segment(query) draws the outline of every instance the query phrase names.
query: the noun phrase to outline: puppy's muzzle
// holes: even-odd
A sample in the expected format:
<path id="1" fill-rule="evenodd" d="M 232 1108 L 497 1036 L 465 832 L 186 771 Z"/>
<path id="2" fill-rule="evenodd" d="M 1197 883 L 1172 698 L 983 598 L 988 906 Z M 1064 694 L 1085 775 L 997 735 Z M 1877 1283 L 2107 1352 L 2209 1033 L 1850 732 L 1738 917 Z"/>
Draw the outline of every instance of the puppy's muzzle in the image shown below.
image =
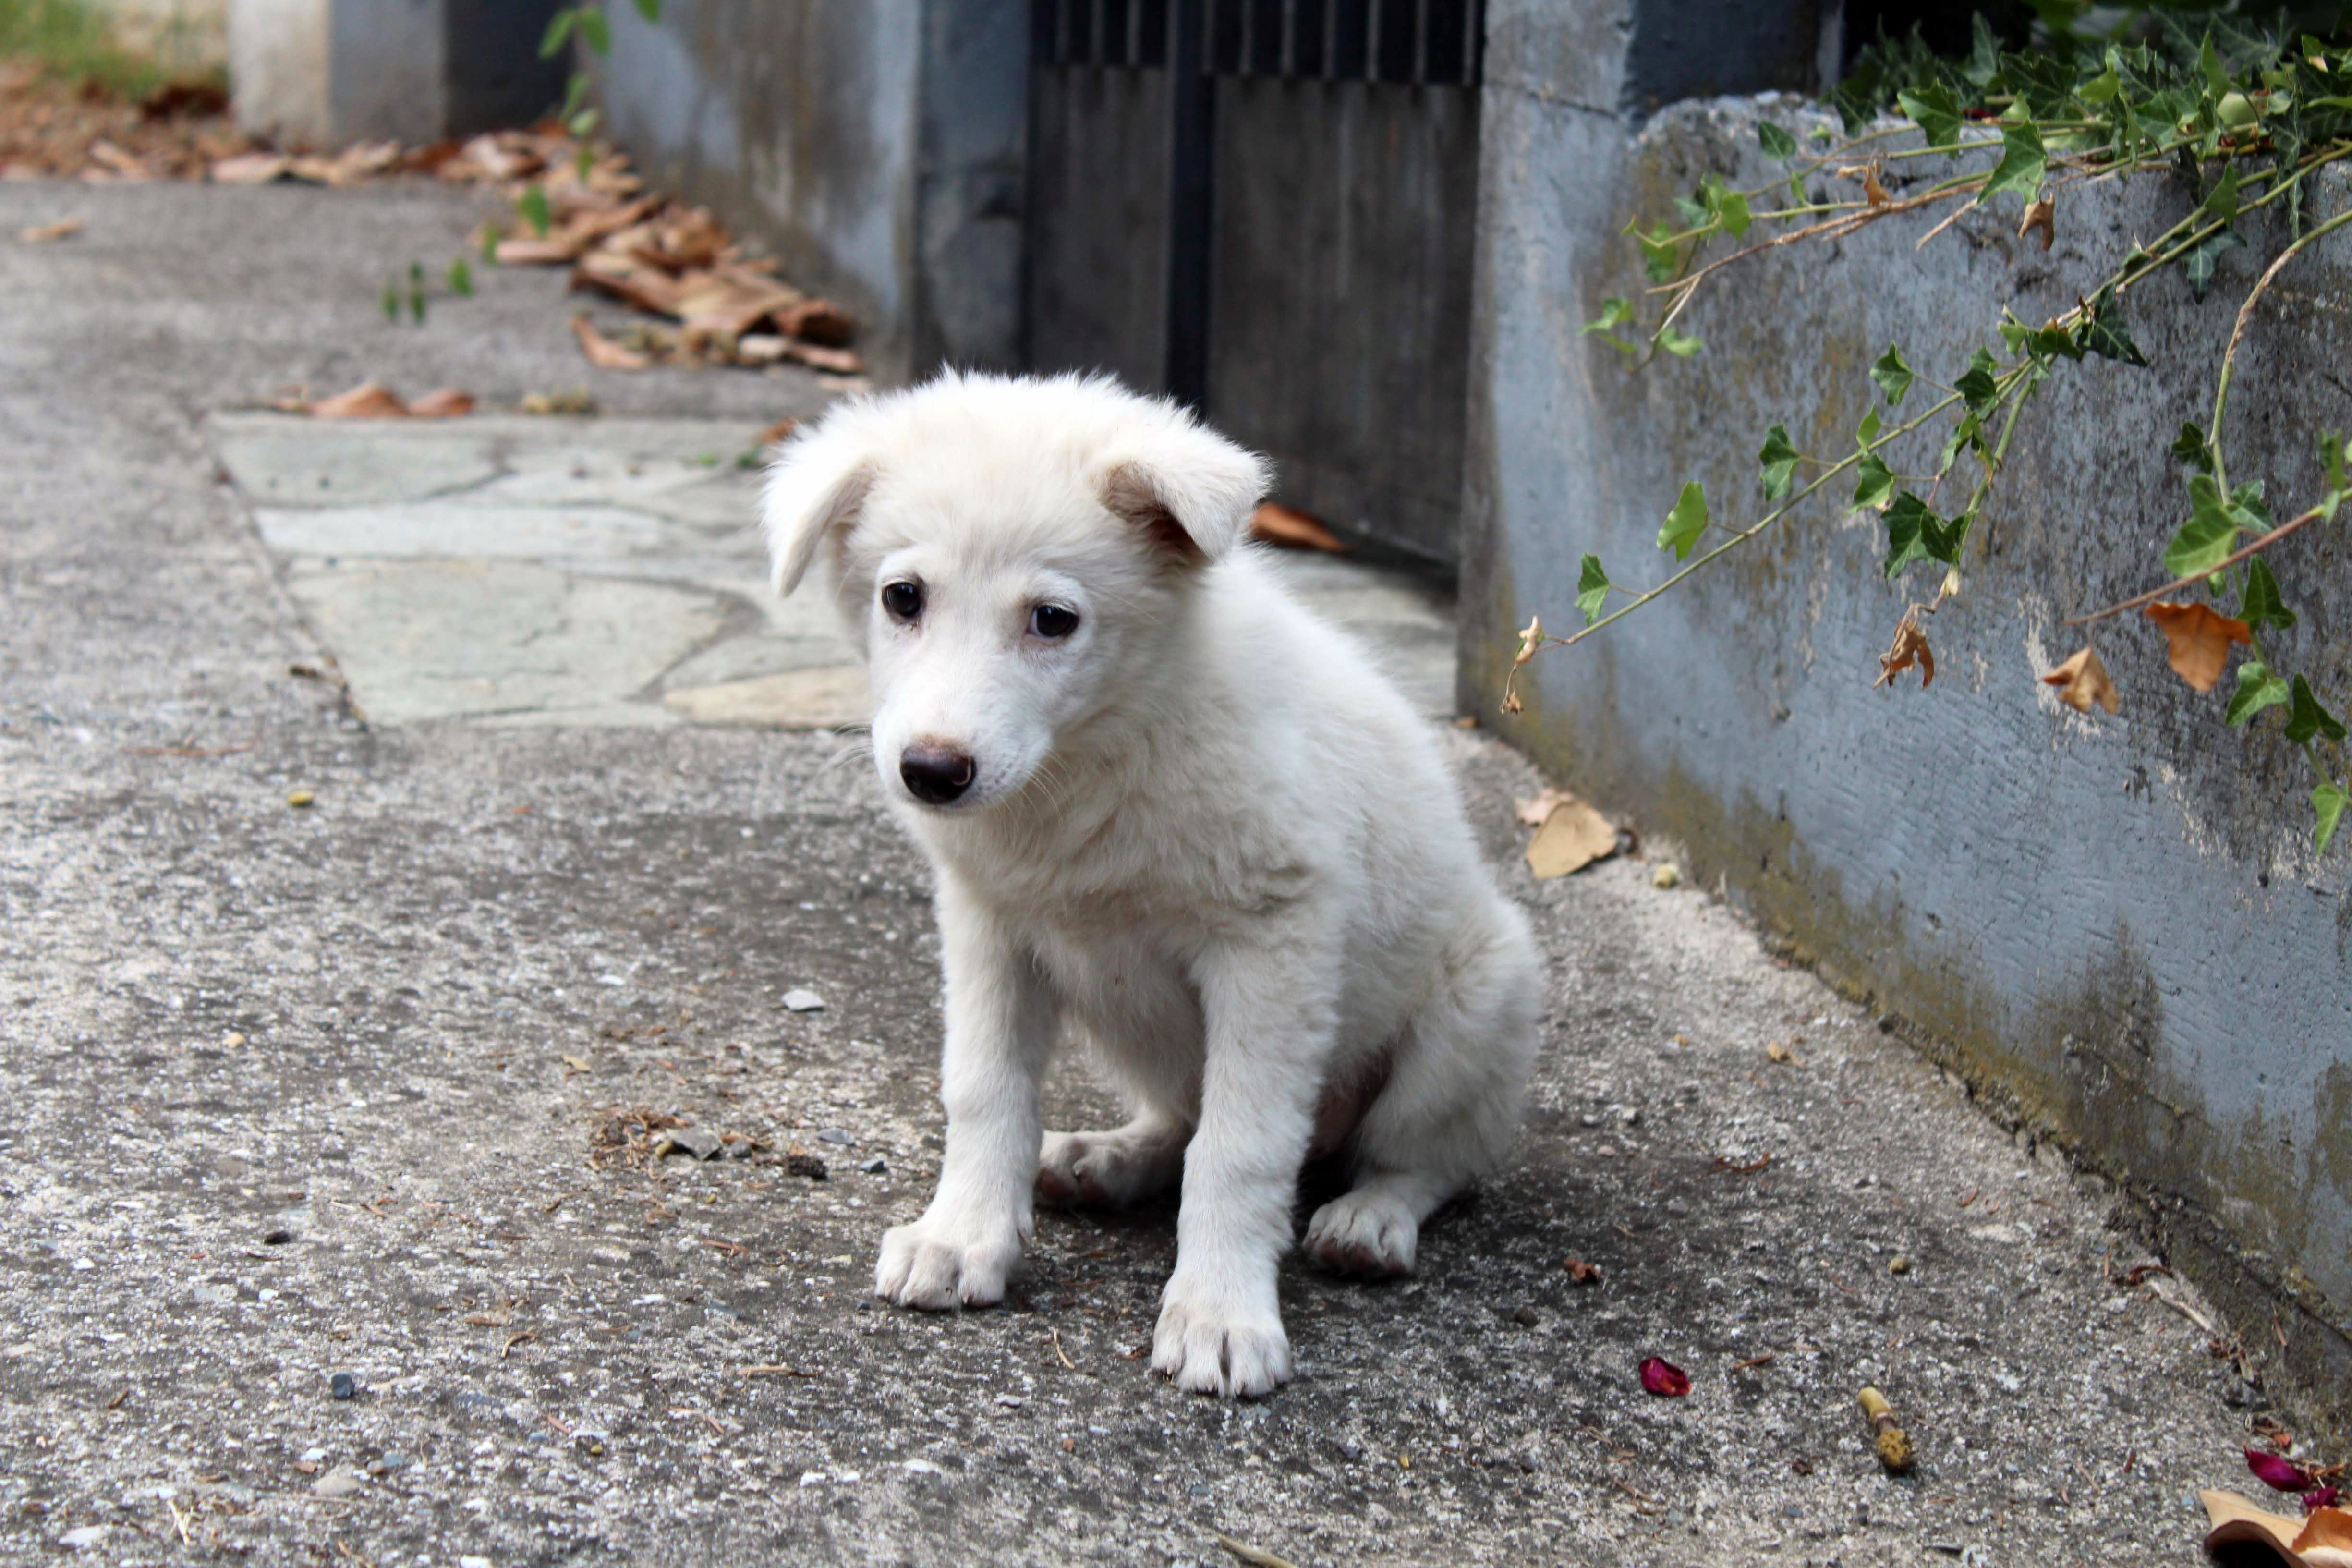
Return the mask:
<path id="1" fill-rule="evenodd" d="M 976 763 L 971 755 L 951 746 L 920 741 L 908 747 L 902 753 L 899 772 L 903 784 L 917 799 L 930 805 L 947 805 L 963 795 L 976 778 Z"/>

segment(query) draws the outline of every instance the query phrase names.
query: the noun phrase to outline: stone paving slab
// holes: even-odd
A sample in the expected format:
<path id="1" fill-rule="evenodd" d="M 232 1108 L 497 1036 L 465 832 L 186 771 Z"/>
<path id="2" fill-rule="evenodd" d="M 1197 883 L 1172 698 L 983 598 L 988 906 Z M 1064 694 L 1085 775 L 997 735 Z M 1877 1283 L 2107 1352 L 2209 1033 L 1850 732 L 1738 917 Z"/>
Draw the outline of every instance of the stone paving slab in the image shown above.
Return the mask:
<path id="1" fill-rule="evenodd" d="M 285 587 L 340 663 L 356 710 L 371 721 L 660 727 L 678 722 L 790 729 L 844 729 L 862 723 L 868 703 L 857 659 L 814 595 L 780 601 L 771 590 L 756 520 L 760 479 L 752 433 L 730 421 L 491 416 L 446 421 L 325 421 L 278 414 L 215 415 L 207 434 L 282 572 Z M 1283 569 L 1304 597 L 1366 638 L 1426 712 L 1451 711 L 1454 642 L 1448 603 L 1422 583 L 1339 559 L 1283 556 Z"/>

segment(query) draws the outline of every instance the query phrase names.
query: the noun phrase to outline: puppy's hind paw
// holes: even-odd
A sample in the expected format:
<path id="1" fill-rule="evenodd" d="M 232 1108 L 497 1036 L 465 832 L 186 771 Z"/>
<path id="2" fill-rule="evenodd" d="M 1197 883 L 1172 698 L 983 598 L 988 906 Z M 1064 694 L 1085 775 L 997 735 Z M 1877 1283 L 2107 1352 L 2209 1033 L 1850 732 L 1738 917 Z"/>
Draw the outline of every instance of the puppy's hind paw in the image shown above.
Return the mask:
<path id="1" fill-rule="evenodd" d="M 1007 1278 L 1022 1251 L 1019 1231 L 1008 1226 L 1001 1232 L 972 1233 L 964 1227 L 928 1217 L 886 1231 L 876 1274 L 875 1295 L 896 1304 L 934 1311 L 992 1304 L 1002 1300 Z"/>
<path id="2" fill-rule="evenodd" d="M 1324 1205 L 1311 1218 L 1303 1247 L 1313 1260 L 1335 1272 L 1378 1278 L 1412 1273 L 1416 1256 L 1418 1219 L 1409 1205 L 1391 1195 L 1358 1189 Z"/>

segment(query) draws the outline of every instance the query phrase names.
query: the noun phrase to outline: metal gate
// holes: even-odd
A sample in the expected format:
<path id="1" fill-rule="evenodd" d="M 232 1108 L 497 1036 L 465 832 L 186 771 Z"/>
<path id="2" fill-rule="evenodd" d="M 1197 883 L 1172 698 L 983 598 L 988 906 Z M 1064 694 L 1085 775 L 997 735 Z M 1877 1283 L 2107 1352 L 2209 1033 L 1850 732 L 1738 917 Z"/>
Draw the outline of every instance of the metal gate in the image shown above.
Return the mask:
<path id="1" fill-rule="evenodd" d="M 1449 564 L 1455 556 L 1476 182 L 1481 0 L 1033 0 L 1029 226 L 1024 310 L 1026 356 L 1034 369 L 1100 369 L 1192 403 L 1224 431 L 1276 459 L 1279 499 L 1320 515 L 1341 531 Z"/>

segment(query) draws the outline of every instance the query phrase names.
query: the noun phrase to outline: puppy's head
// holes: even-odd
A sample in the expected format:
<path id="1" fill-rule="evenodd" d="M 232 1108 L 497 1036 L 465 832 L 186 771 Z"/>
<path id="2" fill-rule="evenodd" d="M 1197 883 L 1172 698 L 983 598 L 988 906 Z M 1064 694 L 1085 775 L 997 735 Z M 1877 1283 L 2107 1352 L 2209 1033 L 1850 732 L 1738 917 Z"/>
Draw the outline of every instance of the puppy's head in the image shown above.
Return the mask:
<path id="1" fill-rule="evenodd" d="M 1202 427 L 1179 406 L 1130 394 L 1106 378 L 1016 379 L 951 373 L 916 389 L 840 405 L 781 450 L 771 471 L 763 508 L 778 592 L 788 594 L 812 575 L 831 593 L 869 665 L 875 760 L 888 789 L 929 809 L 974 812 L 1024 789 L 1064 740 L 1120 701 L 1139 700 L 1190 581 L 1234 547 L 1268 478 L 1261 459 Z"/>

